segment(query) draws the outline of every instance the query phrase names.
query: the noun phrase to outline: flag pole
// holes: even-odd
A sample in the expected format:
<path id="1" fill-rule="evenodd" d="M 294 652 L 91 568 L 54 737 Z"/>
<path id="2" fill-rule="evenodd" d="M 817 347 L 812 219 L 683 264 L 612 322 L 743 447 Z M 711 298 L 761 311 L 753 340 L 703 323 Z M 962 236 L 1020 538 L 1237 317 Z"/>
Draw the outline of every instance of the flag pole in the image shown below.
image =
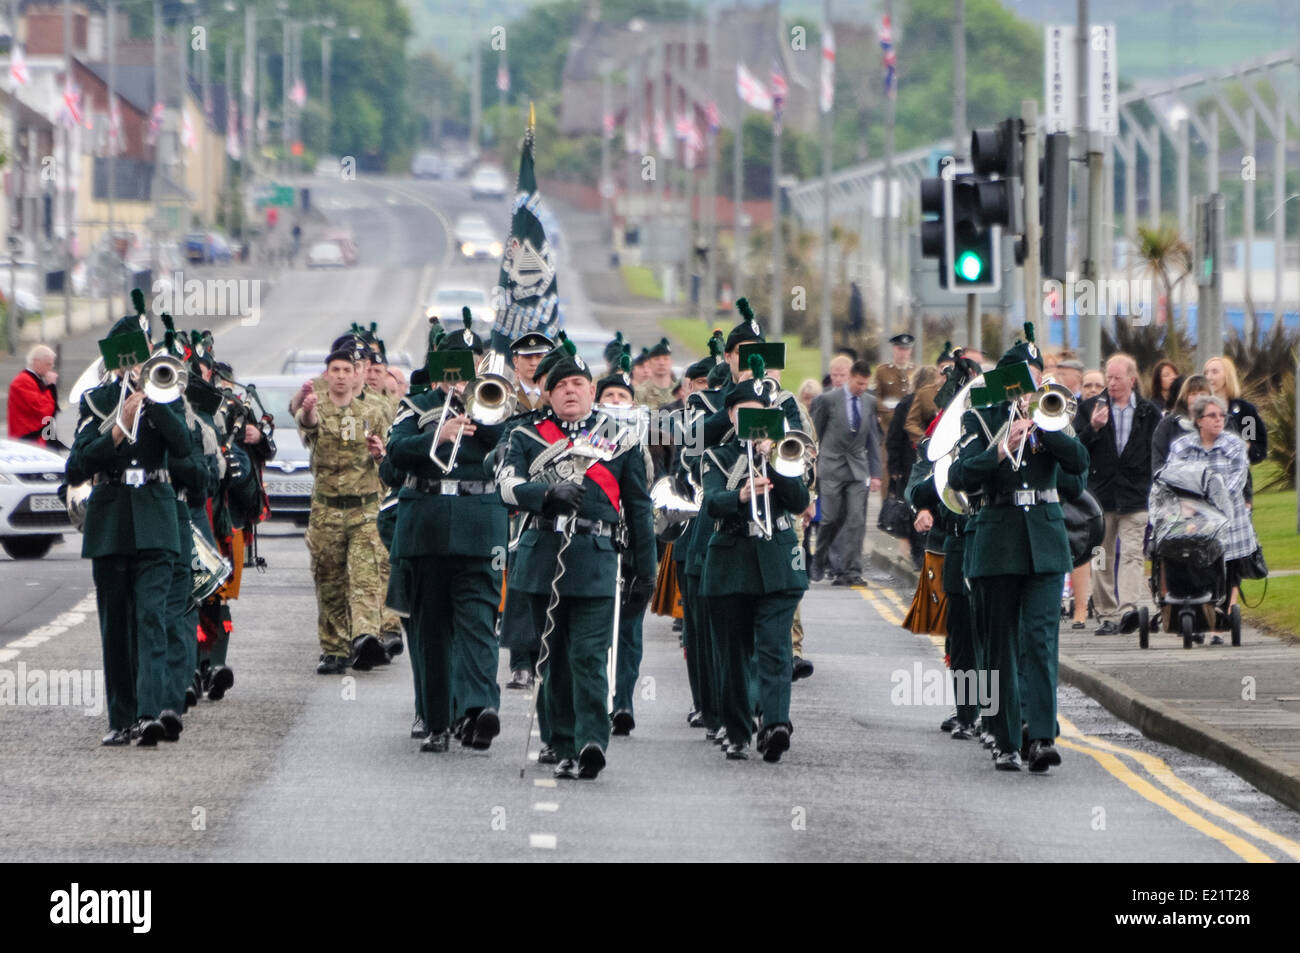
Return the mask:
<path id="1" fill-rule="evenodd" d="M 828 102 L 826 89 L 821 91 L 822 172 L 823 176 L 822 205 L 822 295 L 819 325 L 819 342 L 821 354 L 821 372 L 827 374 L 833 342 L 832 311 L 831 307 L 832 287 L 830 245 L 831 237 L 830 210 L 830 194 L 832 163 L 832 131 L 833 71 L 830 75 L 830 101 Z M 829 56 L 833 56 L 833 45 L 829 46 L 827 40 L 831 35 L 831 0 L 823 0 L 822 76 L 834 67 L 827 62 Z"/>

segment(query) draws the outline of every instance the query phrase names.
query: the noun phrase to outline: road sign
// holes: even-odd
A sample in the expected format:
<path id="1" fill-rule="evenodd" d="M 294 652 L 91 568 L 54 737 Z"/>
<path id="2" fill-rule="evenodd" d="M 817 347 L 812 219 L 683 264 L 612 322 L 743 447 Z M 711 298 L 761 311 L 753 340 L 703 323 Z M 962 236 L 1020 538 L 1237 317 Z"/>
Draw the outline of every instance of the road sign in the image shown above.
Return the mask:
<path id="1" fill-rule="evenodd" d="M 1075 46 L 1076 28 L 1067 24 L 1050 24 L 1045 27 L 1045 87 L 1044 98 L 1045 106 L 1044 119 L 1047 133 L 1060 132 L 1070 133 L 1077 122 L 1077 109 L 1078 91 Z"/>
<path id="2" fill-rule="evenodd" d="M 1107 136 L 1118 135 L 1118 68 L 1116 54 L 1116 34 L 1114 24 L 1093 24 L 1090 28 L 1089 59 L 1088 128 Z"/>
<path id="3" fill-rule="evenodd" d="M 294 188 L 290 186 L 271 185 L 260 190 L 256 198 L 256 209 L 261 209 L 268 206 L 275 206 L 289 208 L 294 207 Z"/>

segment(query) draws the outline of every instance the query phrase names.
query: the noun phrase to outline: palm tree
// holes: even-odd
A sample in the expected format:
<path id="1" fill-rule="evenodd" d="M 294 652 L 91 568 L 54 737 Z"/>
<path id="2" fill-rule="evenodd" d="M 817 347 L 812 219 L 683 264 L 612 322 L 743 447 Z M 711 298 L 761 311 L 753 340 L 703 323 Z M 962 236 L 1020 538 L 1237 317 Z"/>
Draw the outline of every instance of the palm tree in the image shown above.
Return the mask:
<path id="1" fill-rule="evenodd" d="M 1174 287 L 1192 272 L 1192 249 L 1179 235 L 1177 226 L 1166 224 L 1154 227 L 1144 225 L 1138 225 L 1138 261 L 1143 267 L 1143 274 L 1152 274 L 1160 286 L 1161 296 L 1165 303 L 1165 318 L 1168 329 L 1174 331 Z M 1178 350 L 1178 333 L 1166 334 L 1166 341 L 1170 351 L 1170 360 L 1177 360 L 1173 352 Z M 1156 324 L 1161 324 L 1157 316 Z"/>

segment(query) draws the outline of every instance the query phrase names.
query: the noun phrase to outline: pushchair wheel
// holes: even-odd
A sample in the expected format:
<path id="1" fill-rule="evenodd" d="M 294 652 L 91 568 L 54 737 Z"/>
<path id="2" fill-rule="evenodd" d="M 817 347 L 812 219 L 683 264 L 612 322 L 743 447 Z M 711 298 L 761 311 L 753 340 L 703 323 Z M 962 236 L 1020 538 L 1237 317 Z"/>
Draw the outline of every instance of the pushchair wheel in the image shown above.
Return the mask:
<path id="1" fill-rule="evenodd" d="M 1139 622 L 1138 631 L 1140 648 L 1145 649 L 1149 648 L 1150 618 L 1148 609 L 1144 607 L 1139 610 Z"/>
<path id="2" fill-rule="evenodd" d="M 1241 644 L 1241 611 L 1239 605 L 1232 605 L 1229 615 L 1230 619 L 1231 645 L 1239 647 Z"/>
<path id="3" fill-rule="evenodd" d="M 1192 646 L 1194 631 L 1194 623 L 1192 613 L 1185 612 L 1180 615 L 1180 623 L 1184 649 L 1190 649 Z"/>

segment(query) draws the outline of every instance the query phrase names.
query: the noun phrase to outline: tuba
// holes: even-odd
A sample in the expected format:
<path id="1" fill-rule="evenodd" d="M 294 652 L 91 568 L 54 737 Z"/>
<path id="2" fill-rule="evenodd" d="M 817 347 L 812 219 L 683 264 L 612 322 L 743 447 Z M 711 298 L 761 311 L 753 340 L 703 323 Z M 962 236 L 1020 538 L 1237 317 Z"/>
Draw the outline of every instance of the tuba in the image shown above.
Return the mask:
<path id="1" fill-rule="evenodd" d="M 147 398 L 155 403 L 171 403 L 178 399 L 184 392 L 188 382 L 188 371 L 184 362 L 170 354 L 159 352 L 151 357 L 141 367 L 142 390 Z"/>
<path id="2" fill-rule="evenodd" d="M 771 469 L 782 476 L 805 478 L 816 459 L 817 451 L 814 441 L 806 432 L 799 430 L 788 430 L 781 440 L 777 441 L 769 455 Z"/>
<path id="3" fill-rule="evenodd" d="M 75 485 L 68 485 L 66 493 L 66 507 L 71 525 L 80 532 L 83 528 L 87 513 L 89 499 L 94 488 L 90 481 Z"/>
<path id="4" fill-rule="evenodd" d="M 670 542 L 680 536 L 687 522 L 698 515 L 700 507 L 697 493 L 692 497 L 685 496 L 678 491 L 672 477 L 664 476 L 655 482 L 650 491 L 654 520 L 654 530 L 657 537 L 664 542 Z"/>

